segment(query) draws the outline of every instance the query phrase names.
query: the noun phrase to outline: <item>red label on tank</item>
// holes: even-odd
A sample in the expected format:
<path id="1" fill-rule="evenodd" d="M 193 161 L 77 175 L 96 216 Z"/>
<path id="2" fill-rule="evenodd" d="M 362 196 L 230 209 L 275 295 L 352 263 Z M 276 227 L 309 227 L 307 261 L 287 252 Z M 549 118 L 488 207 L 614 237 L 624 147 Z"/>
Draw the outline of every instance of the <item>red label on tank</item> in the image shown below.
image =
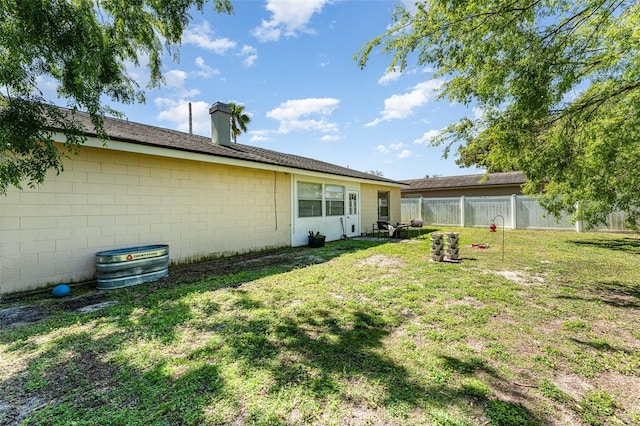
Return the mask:
<path id="1" fill-rule="evenodd" d="M 126 256 L 126 260 L 129 261 L 133 259 L 133 256 L 130 254 Z"/>

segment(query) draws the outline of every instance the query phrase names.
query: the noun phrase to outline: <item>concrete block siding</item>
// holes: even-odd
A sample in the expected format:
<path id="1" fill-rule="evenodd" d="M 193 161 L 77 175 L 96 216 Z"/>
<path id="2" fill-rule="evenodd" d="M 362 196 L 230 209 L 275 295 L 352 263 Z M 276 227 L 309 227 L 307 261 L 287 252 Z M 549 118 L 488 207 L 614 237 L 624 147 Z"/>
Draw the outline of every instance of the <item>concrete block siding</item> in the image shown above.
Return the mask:
<path id="1" fill-rule="evenodd" d="M 362 220 L 363 232 L 371 232 L 373 224 L 377 222 L 378 218 L 378 190 L 390 191 L 390 211 L 389 211 L 391 223 L 401 222 L 401 210 L 400 203 L 401 191 L 397 188 L 382 188 L 379 186 L 367 184 L 363 184 L 361 188 L 362 210 Z"/>
<path id="2" fill-rule="evenodd" d="M 291 202 L 291 177 L 286 173 L 112 150 L 85 146 L 79 155 L 65 161 L 64 172 L 59 175 L 49 174 L 44 184 L 32 189 L 26 187 L 21 191 L 11 188 L 6 196 L 0 197 L 0 294 L 33 289 L 63 282 L 76 282 L 92 279 L 95 275 L 95 255 L 97 251 L 136 245 L 161 243 L 170 245 L 170 256 L 173 261 L 193 259 L 214 253 L 225 254 L 249 251 L 258 247 L 290 246 Z"/>

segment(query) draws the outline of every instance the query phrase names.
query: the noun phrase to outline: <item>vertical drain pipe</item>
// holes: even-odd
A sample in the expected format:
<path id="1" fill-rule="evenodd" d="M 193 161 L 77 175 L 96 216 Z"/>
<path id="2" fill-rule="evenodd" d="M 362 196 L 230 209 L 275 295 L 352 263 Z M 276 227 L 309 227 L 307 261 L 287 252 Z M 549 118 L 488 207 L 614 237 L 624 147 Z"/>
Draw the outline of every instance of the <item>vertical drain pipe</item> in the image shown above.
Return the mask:
<path id="1" fill-rule="evenodd" d="M 274 169 L 274 205 L 275 225 L 275 229 L 277 232 L 278 228 L 278 220 L 277 199 L 277 173 Z"/>

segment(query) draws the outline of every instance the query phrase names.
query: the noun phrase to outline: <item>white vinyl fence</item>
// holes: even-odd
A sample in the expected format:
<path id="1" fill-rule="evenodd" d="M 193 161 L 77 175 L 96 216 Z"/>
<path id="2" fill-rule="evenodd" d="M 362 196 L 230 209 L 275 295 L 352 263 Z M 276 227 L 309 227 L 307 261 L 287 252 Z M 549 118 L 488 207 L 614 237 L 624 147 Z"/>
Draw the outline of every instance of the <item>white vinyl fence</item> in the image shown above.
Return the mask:
<path id="1" fill-rule="evenodd" d="M 546 230 L 550 229 L 582 231 L 582 225 L 578 223 L 572 224 L 568 217 L 562 217 L 558 222 L 537 203 L 537 198 L 517 195 L 506 196 L 427 198 L 401 198 L 401 221 L 406 223 L 415 218 L 421 218 L 425 225 L 467 227 L 488 227 L 493 221 L 500 228 L 503 224 L 503 218 L 505 228 L 512 229 L 527 229 Z M 621 213 L 615 213 L 608 216 L 606 226 L 596 229 L 600 231 L 628 231 L 623 222 L 625 215 Z"/>

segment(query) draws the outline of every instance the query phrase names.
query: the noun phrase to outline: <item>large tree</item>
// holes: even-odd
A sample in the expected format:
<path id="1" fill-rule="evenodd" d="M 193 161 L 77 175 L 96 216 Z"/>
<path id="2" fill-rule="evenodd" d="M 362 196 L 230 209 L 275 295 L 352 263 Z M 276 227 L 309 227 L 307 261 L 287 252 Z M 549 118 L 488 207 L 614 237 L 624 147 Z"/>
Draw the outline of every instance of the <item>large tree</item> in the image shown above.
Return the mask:
<path id="1" fill-rule="evenodd" d="M 244 112 L 244 106 L 233 103 L 229 103 L 229 107 L 231 111 L 231 135 L 235 144 L 237 141 L 237 136 L 244 132 L 245 134 L 247 131 L 247 126 L 251 121 L 251 117 Z"/>
<path id="2" fill-rule="evenodd" d="M 399 8 L 394 12 L 393 23 L 384 34 L 365 44 L 354 58 L 364 67 L 372 51 L 379 48 L 392 56 L 390 69 L 405 69 L 409 61 L 435 68 L 435 76 L 446 80 L 439 94 L 443 98 L 480 108 L 480 117 L 466 118 L 447 127 L 432 143 L 445 145 L 445 156 L 453 144 L 460 143 L 457 162 L 465 166 L 476 165 L 491 171 L 523 170 L 529 181 L 523 190 L 530 195 L 542 195 L 541 204 L 549 211 L 557 215 L 564 211 L 589 224 L 601 223 L 613 211 L 627 211 L 630 226 L 637 226 L 640 212 L 640 3 L 635 0 L 472 0 L 462 1 L 431 0 L 417 4 L 417 10 L 412 12 Z"/>
<path id="3" fill-rule="evenodd" d="M 0 196 L 11 185 L 20 188 L 23 183 L 30 185 L 43 182 L 48 170 L 62 171 L 62 157 L 76 151 L 85 139 L 79 126 L 74 119 L 74 110 L 87 111 L 99 136 L 106 140 L 103 125 L 103 115 L 108 114 L 118 115 L 106 102 L 132 103 L 144 101 L 144 91 L 127 72 L 126 64 L 137 66 L 146 61 L 150 74 L 150 88 L 162 83 L 161 61 L 165 48 L 176 60 L 182 34 L 190 19 L 190 10 L 202 11 L 207 0 L 28 0 L 0 0 Z M 55 82 L 58 98 L 67 100 L 68 112 L 50 104 L 39 88 L 45 79 Z M 213 6 L 218 13 L 232 13 L 232 7 L 229 0 L 213 0 Z M 61 132 L 65 137 L 63 150 L 58 149 L 54 143 L 54 137 Z"/>

